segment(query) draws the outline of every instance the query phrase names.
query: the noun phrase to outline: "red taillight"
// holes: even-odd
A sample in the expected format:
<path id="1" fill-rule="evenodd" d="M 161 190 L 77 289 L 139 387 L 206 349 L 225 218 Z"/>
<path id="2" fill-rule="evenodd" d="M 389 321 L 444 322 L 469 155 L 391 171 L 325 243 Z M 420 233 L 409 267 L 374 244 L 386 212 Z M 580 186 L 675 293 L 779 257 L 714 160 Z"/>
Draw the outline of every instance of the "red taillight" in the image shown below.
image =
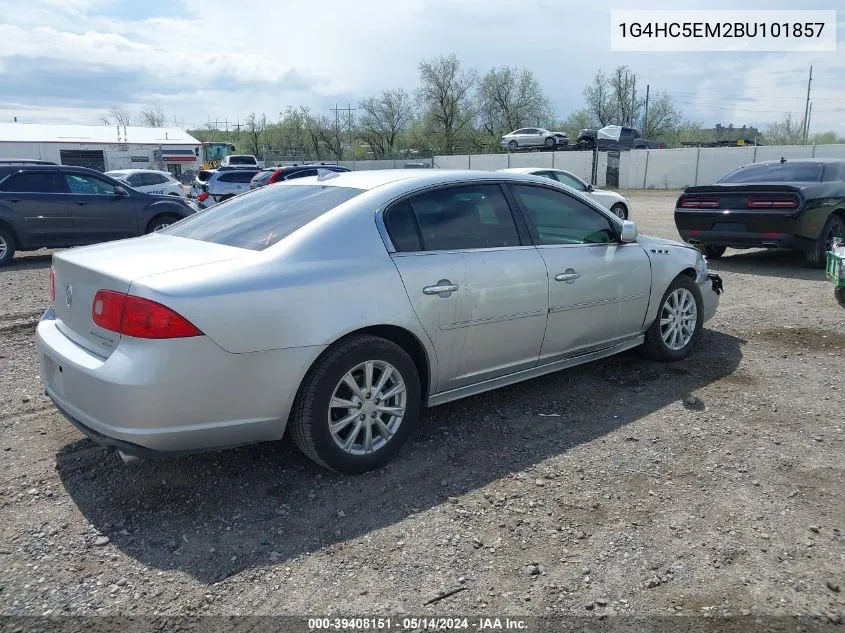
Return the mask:
<path id="1" fill-rule="evenodd" d="M 797 201 L 793 198 L 747 198 L 747 208 L 769 208 L 788 209 L 797 207 Z"/>
<path id="2" fill-rule="evenodd" d="M 49 283 L 49 296 L 51 302 L 55 302 L 55 272 L 52 266 L 50 270 Z"/>
<path id="3" fill-rule="evenodd" d="M 125 335 L 139 338 L 162 339 L 190 337 L 202 335 L 201 331 L 179 314 L 159 303 L 139 297 L 108 290 L 100 290 L 95 294 L 92 310 L 92 319 L 99 327 Z"/>
<path id="4" fill-rule="evenodd" d="M 197 196 L 197 200 L 201 202 L 207 200 L 209 196 L 208 192 L 203 192 Z"/>
<path id="5" fill-rule="evenodd" d="M 718 208 L 719 204 L 719 199 L 713 198 L 685 198 L 681 200 L 680 205 L 683 208 Z"/>

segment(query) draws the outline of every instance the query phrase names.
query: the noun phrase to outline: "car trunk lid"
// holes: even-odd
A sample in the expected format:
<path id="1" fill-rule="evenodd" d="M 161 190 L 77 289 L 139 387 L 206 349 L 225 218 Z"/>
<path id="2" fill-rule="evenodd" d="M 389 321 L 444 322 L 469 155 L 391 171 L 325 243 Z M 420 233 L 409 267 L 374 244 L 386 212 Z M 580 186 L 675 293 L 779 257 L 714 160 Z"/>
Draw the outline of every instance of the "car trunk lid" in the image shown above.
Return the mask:
<path id="1" fill-rule="evenodd" d="M 94 297 L 98 290 L 109 290 L 121 293 L 127 293 L 133 280 L 147 276 L 241 257 L 249 251 L 232 247 L 163 235 L 151 235 L 146 237 L 106 243 L 78 249 L 73 249 L 54 255 L 53 263 L 57 327 L 69 338 L 88 351 L 105 358 L 113 352 L 121 338 L 120 334 L 97 326 L 93 321 L 92 312 Z"/>

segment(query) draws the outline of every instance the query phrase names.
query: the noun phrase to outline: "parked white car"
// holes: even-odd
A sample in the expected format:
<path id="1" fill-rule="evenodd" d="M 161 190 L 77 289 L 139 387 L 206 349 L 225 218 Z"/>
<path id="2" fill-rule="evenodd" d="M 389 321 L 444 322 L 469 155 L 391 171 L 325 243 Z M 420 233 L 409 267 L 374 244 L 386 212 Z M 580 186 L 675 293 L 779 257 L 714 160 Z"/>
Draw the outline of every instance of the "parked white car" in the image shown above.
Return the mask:
<path id="1" fill-rule="evenodd" d="M 622 219 L 628 219 L 630 212 L 630 202 L 624 196 L 612 191 L 594 188 L 591 184 L 585 182 L 573 174 L 564 170 L 547 168 L 508 168 L 501 171 L 534 175 L 549 178 L 570 187 L 592 199 L 606 208 Z"/>
<path id="2" fill-rule="evenodd" d="M 261 167 L 257 159 L 254 155 L 230 155 L 225 157 L 221 160 L 220 167 L 240 167 L 260 169 Z"/>
<path id="3" fill-rule="evenodd" d="M 544 147 L 551 149 L 563 145 L 568 145 L 568 135 L 563 132 L 554 132 L 541 128 L 520 128 L 506 135 L 502 136 L 501 145 L 511 151 L 519 149 L 538 147 Z"/>
<path id="4" fill-rule="evenodd" d="M 155 170 L 135 169 L 128 169 L 124 170 L 113 170 L 104 173 L 113 178 L 125 182 L 134 189 L 148 194 L 169 195 L 187 197 L 187 191 L 178 179 L 168 172 Z"/>

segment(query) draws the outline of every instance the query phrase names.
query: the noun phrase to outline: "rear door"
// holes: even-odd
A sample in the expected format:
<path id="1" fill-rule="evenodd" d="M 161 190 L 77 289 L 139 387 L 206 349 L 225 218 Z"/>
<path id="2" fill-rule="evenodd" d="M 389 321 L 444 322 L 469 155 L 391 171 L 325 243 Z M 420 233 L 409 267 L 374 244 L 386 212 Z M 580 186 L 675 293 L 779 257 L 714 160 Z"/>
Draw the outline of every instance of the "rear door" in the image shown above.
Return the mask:
<path id="1" fill-rule="evenodd" d="M 23 239 L 29 247 L 58 247 L 71 245 L 73 238 L 73 223 L 64 183 L 55 169 L 21 171 L 12 175 L 0 184 L 0 203 L 7 208 Z"/>
<path id="2" fill-rule="evenodd" d="M 636 335 L 641 331 L 647 309 L 651 286 L 651 269 L 649 257 L 637 243 L 619 243 L 610 218 L 568 193 L 547 187 L 519 184 L 511 187 L 524 212 L 535 242 L 548 270 L 549 313 L 547 326 L 539 362 L 550 362 L 589 350 L 610 346 L 619 341 Z"/>
<path id="3" fill-rule="evenodd" d="M 546 324 L 548 301 L 548 285 L 545 265 L 536 248 L 531 246 L 523 224 L 522 233 L 499 184 L 468 184 L 437 189 L 414 195 L 393 205 L 385 211 L 385 225 L 396 250 L 393 257 L 412 305 L 437 354 L 437 370 L 432 382 L 433 391 L 442 392 L 536 366 Z"/>
<path id="4" fill-rule="evenodd" d="M 64 171 L 63 176 L 69 191 L 70 208 L 73 219 L 74 233 L 74 243 L 78 245 L 90 244 L 117 239 L 132 237 L 138 234 L 137 215 L 134 203 L 131 195 L 119 195 L 115 193 L 115 183 L 102 177 L 86 173 Z"/>

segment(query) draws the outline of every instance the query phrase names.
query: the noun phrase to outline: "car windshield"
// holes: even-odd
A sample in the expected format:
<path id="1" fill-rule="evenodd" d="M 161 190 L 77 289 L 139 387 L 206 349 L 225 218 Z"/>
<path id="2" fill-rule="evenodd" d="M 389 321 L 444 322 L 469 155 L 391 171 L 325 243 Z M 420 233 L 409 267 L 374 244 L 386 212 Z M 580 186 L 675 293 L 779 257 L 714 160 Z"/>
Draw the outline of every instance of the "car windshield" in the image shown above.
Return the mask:
<path id="1" fill-rule="evenodd" d="M 783 163 L 759 164 L 750 165 L 739 169 L 718 181 L 720 183 L 762 183 L 785 182 L 816 182 L 820 181 L 823 169 L 820 163 L 791 163 L 787 161 Z"/>
<path id="2" fill-rule="evenodd" d="M 259 251 L 266 249 L 332 209 L 362 193 L 361 189 L 319 185 L 304 185 L 261 188 L 219 204 L 204 212 L 190 216 L 186 219 L 158 233 Z"/>

